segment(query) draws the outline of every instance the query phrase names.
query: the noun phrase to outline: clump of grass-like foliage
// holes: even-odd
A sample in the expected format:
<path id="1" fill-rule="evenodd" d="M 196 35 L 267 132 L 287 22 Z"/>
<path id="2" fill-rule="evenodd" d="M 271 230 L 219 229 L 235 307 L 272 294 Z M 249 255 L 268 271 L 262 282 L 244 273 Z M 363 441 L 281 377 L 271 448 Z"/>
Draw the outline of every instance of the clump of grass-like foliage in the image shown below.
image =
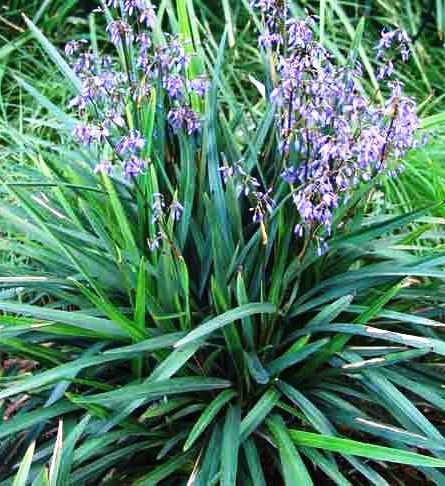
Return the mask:
<path id="1" fill-rule="evenodd" d="M 429 213 L 430 207 L 396 217 L 370 214 L 382 181 L 399 176 L 402 158 L 418 141 L 415 104 L 394 81 L 372 96 L 365 95 L 357 55 L 364 29 L 361 22 L 344 65 L 338 64 L 316 40 L 311 19 L 293 19 L 282 2 L 254 2 L 250 14 L 261 31 L 258 57 L 264 61 L 264 79 L 254 81 L 264 97 L 257 105 L 236 93 L 225 58 L 227 35 L 206 45 L 193 3 L 178 0 L 176 12 L 154 9 L 148 1 L 105 1 L 99 12 L 107 17 L 110 42 L 69 42 L 63 56 L 30 20 L 27 25 L 63 74 L 74 95 L 67 110 L 57 106 L 25 80 L 16 76 L 17 83 L 44 107 L 62 142 L 36 140 L 32 134 L 22 134 L 16 148 L 23 162 L 7 173 L 0 209 L 2 224 L 11 234 L 2 247 L 17 259 L 16 265 L 2 265 L 0 349 L 20 360 L 10 360 L 0 382 L 3 421 L 0 425 L 0 474 L 5 483 L 26 484 L 113 484 L 266 485 L 282 479 L 286 485 L 321 483 L 327 479 L 342 485 L 362 481 L 385 486 L 396 476 L 388 462 L 411 466 L 419 479 L 444 484 L 445 440 L 435 418 L 445 407 L 441 370 L 445 347 L 442 337 L 443 255 L 413 246 L 423 227 L 411 225 Z M 404 33 L 384 33 L 378 53 L 385 63 L 379 77 L 386 78 L 392 70 L 386 47 L 407 55 Z"/>

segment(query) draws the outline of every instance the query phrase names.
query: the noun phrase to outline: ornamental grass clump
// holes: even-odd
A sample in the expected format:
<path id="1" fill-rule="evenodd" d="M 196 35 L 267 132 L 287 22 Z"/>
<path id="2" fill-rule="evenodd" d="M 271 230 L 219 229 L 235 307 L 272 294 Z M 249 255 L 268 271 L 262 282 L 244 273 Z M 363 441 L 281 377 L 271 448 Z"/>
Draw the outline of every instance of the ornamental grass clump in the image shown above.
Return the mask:
<path id="1" fill-rule="evenodd" d="M 113 484 L 232 485 L 299 484 L 390 484 L 404 465 L 412 478 L 444 484 L 445 440 L 436 419 L 445 407 L 441 370 L 445 347 L 442 338 L 443 256 L 414 244 L 426 229 L 418 223 L 431 208 L 392 218 L 390 212 L 370 213 L 380 182 L 399 173 L 402 156 L 417 144 L 415 102 L 403 95 L 401 82 L 383 80 L 382 91 L 370 93 L 356 58 L 364 27 L 360 24 L 345 65 L 339 64 L 317 40 L 315 19 L 292 19 L 283 1 L 257 1 L 248 10 L 258 26 L 263 25 L 256 61 L 264 60 L 264 79 L 254 81 L 264 95 L 250 91 L 252 107 L 240 100 L 226 53 L 226 34 L 206 41 L 192 2 L 177 1 L 175 12 L 153 7 L 150 2 L 109 0 L 94 14 L 107 18 L 106 37 L 91 35 L 91 44 L 79 39 L 66 45 L 64 58 L 29 19 L 27 24 L 74 91 L 66 111 L 56 106 L 25 80 L 16 76 L 17 83 L 47 109 L 47 123 L 56 130 L 61 140 L 39 140 L 24 132 L 13 147 L 24 163 L 5 176 L 5 196 L 0 202 L 0 218 L 11 235 L 2 248 L 16 257 L 16 266 L 2 266 L 0 349 L 21 360 L 9 364 L 0 383 L 0 395 L 5 413 L 0 428 L 0 475 L 5 480 L 15 475 L 43 484 Z M 377 52 L 387 47 L 388 32 Z"/>

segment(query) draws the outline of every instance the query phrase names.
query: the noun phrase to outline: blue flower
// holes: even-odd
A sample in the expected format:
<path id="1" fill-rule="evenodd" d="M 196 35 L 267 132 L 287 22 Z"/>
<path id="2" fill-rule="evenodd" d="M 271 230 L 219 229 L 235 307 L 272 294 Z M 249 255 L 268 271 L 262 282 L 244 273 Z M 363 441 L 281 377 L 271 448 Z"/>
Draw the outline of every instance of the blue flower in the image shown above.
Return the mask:
<path id="1" fill-rule="evenodd" d="M 133 155 L 129 159 L 122 162 L 122 171 L 124 176 L 128 178 L 135 177 L 139 175 L 144 172 L 145 166 L 145 161 Z"/>
<path id="2" fill-rule="evenodd" d="M 123 42 L 129 44 L 133 41 L 134 37 L 133 30 L 131 26 L 126 22 L 122 20 L 116 20 L 109 23 L 106 29 L 109 34 L 111 42 L 117 46 Z"/>
<path id="3" fill-rule="evenodd" d="M 190 135 L 191 135 L 197 132 L 201 129 L 201 123 L 198 116 L 192 109 L 187 106 L 180 106 L 182 107 L 173 108 L 170 110 L 167 117 L 170 124 L 175 131 L 182 129 L 186 131 Z"/>
<path id="4" fill-rule="evenodd" d="M 123 155 L 127 153 L 134 153 L 140 150 L 144 147 L 145 143 L 145 139 L 138 130 L 133 129 L 129 131 L 128 135 L 124 136 L 119 142 L 116 146 L 116 149 L 119 154 Z"/>

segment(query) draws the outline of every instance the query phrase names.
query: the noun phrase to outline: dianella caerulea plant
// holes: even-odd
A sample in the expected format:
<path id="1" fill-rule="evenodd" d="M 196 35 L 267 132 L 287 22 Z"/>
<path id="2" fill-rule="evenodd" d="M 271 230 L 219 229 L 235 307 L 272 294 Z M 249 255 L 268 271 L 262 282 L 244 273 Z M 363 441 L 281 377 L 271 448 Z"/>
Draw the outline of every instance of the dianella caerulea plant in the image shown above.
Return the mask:
<path id="1" fill-rule="evenodd" d="M 422 480 L 443 481 L 445 438 L 426 410 L 443 409 L 442 376 L 438 371 L 445 348 L 441 338 L 440 305 L 443 257 L 427 251 L 413 252 L 412 245 L 421 230 L 414 224 L 429 208 L 399 217 L 369 214 L 367 204 L 381 178 L 398 176 L 404 154 L 418 142 L 415 102 L 403 95 L 401 82 L 390 80 L 393 53 L 407 58 L 406 39 L 402 32 L 384 32 L 376 54 L 381 65 L 382 90 L 369 93 L 355 55 L 361 34 L 359 29 L 346 65 L 337 63 L 326 48 L 317 42 L 315 18 L 292 18 L 284 1 L 254 1 L 248 13 L 262 25 L 256 60 L 264 60 L 264 99 L 253 111 L 243 96 L 237 96 L 226 57 L 226 35 L 206 41 L 193 2 L 177 1 L 174 11 L 140 0 L 108 0 L 95 12 L 106 20 L 105 36 L 68 42 L 63 56 L 29 20 L 28 26 L 74 90 L 66 111 L 56 106 L 21 77 L 15 80 L 42 104 L 61 141 L 35 144 L 35 137 L 22 135 L 15 149 L 27 163 L 6 177 L 0 215 L 11 235 L 4 248 L 21 259 L 21 266 L 2 268 L 0 350 L 26 359 L 24 368 L 10 362 L 0 383 L 0 397 L 6 408 L 0 427 L 2 478 L 15 474 L 20 456 L 25 455 L 18 474 L 44 484 L 166 484 L 211 485 L 319 484 L 328 478 L 336 484 L 389 484 L 397 474 L 385 462 L 406 464 Z"/>

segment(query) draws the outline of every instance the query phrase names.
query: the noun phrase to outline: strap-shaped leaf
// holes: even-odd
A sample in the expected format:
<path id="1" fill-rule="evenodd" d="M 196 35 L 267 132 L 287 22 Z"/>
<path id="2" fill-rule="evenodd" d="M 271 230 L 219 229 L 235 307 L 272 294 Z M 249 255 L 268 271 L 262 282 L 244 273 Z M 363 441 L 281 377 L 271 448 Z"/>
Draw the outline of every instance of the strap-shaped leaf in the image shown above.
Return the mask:
<path id="1" fill-rule="evenodd" d="M 375 445 L 371 443 L 365 443 L 349 439 L 330 436 L 297 430 L 289 430 L 289 434 L 295 444 L 301 447 L 310 447 L 348 455 L 354 455 L 376 460 L 391 462 L 416 466 L 433 467 L 445 467 L 445 459 L 435 458 L 408 451 L 396 449 L 384 446 Z"/>
<path id="2" fill-rule="evenodd" d="M 55 64 L 61 72 L 72 85 L 77 92 L 81 92 L 81 83 L 79 79 L 74 72 L 63 58 L 55 47 L 45 36 L 35 24 L 25 15 L 23 15 L 24 20 L 28 27 L 31 31 L 44 50 Z"/>
<path id="3" fill-rule="evenodd" d="M 237 481 L 238 459 L 240 440 L 240 410 L 238 406 L 229 406 L 224 423 L 222 440 L 221 457 L 221 486 L 233 486 Z"/>
<path id="4" fill-rule="evenodd" d="M 187 451 L 196 441 L 208 426 L 214 419 L 218 413 L 230 400 L 236 396 L 236 392 L 232 390 L 225 390 L 218 395 L 206 408 L 196 422 L 189 434 L 183 449 Z"/>
<path id="5" fill-rule="evenodd" d="M 249 303 L 228 311 L 202 324 L 188 334 L 182 339 L 175 344 L 175 347 L 180 347 L 190 342 L 198 340 L 235 321 L 250 316 L 260 314 L 274 313 L 277 311 L 277 307 L 273 304 L 267 303 Z"/>

